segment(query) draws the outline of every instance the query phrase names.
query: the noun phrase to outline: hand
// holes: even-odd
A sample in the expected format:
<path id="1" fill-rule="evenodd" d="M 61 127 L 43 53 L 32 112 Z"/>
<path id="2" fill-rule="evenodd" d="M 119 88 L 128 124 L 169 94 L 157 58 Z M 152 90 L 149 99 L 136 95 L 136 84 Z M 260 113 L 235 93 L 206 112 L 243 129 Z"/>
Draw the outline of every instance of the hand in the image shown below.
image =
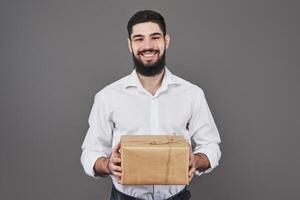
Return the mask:
<path id="1" fill-rule="evenodd" d="M 117 182 L 120 183 L 121 183 L 121 155 L 119 151 L 121 146 L 121 144 L 119 143 L 112 149 L 112 153 L 109 159 L 108 164 L 108 169 L 109 173 L 117 178 Z"/>
<path id="2" fill-rule="evenodd" d="M 191 146 L 190 145 L 189 154 L 189 174 L 188 172 L 189 183 L 190 183 L 195 173 L 196 168 L 195 165 L 195 158 L 193 153 L 192 150 Z"/>

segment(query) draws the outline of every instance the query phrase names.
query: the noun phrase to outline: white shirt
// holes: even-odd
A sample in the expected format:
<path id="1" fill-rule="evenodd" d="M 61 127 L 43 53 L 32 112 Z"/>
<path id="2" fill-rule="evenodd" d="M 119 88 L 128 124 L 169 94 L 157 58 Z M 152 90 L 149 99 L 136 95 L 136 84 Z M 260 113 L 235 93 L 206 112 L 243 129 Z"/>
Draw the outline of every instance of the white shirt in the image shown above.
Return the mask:
<path id="1" fill-rule="evenodd" d="M 151 134 L 155 135 L 160 134 L 172 134 L 183 135 L 190 144 L 191 142 L 194 153 L 204 153 L 208 158 L 211 168 L 203 173 L 207 173 L 217 166 L 221 155 L 219 146 L 220 140 L 219 134 L 216 126 L 206 101 L 203 91 L 197 86 L 174 75 L 166 68 L 161 86 L 153 96 L 144 89 L 139 80 L 135 70 L 129 75 L 107 86 L 95 95 L 94 103 L 89 118 L 89 129 L 82 145 L 82 149 L 81 162 L 86 173 L 95 178 L 93 167 L 98 157 L 109 157 L 112 149 L 120 140 L 121 135 L 132 134 L 136 135 L 143 134 Z M 147 200 L 153 199 L 157 200 L 162 199 L 166 199 L 181 191 L 185 187 L 182 185 L 146 185 L 126 186 L 117 183 L 113 176 L 111 176 L 116 189 L 128 195 Z M 200 175 L 201 173 L 195 173 Z"/>

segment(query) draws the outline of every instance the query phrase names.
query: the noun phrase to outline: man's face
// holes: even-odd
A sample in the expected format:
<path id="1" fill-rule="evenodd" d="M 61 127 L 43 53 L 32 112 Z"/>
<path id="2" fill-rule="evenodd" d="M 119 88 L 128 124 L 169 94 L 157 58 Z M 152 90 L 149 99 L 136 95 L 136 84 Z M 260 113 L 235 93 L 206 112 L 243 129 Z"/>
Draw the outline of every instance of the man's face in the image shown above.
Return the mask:
<path id="1" fill-rule="evenodd" d="M 152 76 L 156 75 L 161 72 L 164 67 L 165 63 L 165 52 L 169 45 L 170 40 L 169 35 L 164 36 L 158 24 L 151 22 L 141 23 L 137 24 L 132 27 L 132 33 L 128 42 L 129 49 L 132 54 L 136 70 L 143 75 L 148 76 Z"/>

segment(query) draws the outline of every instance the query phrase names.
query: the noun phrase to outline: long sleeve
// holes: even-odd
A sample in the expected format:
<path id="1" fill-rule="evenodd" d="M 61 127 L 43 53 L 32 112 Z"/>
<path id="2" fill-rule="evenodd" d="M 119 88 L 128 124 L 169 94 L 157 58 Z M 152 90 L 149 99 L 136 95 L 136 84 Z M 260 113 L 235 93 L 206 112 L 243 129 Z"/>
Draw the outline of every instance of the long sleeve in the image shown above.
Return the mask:
<path id="1" fill-rule="evenodd" d="M 90 176 L 95 177 L 95 174 L 93 168 L 96 160 L 100 157 L 106 157 L 110 156 L 111 152 L 112 140 L 112 134 L 113 124 L 110 118 L 109 108 L 106 103 L 101 92 L 99 92 L 95 97 L 91 112 L 89 118 L 89 128 L 81 148 L 82 148 L 81 161 L 85 172 Z"/>
<path id="2" fill-rule="evenodd" d="M 218 130 L 215 123 L 209 108 L 202 89 L 197 87 L 197 89 L 194 95 L 193 112 L 192 116 L 189 122 L 189 129 L 193 151 L 193 153 L 204 153 L 207 157 L 210 163 L 210 168 L 203 172 L 208 173 L 218 165 L 221 155 L 219 144 L 221 142 Z M 201 175 L 201 173 L 197 171 L 196 175 Z"/>

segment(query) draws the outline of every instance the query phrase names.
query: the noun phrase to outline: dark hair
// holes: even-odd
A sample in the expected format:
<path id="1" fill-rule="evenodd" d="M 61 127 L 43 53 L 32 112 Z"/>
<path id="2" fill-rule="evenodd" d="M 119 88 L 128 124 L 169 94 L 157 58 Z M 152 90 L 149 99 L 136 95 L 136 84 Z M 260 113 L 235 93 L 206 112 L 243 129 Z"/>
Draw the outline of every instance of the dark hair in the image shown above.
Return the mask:
<path id="1" fill-rule="evenodd" d="M 129 39 L 132 33 L 132 27 L 138 23 L 151 22 L 158 24 L 160 28 L 163 33 L 163 35 L 166 35 L 166 25 L 163 16 L 159 14 L 159 13 L 152 10 L 143 10 L 136 12 L 129 20 L 127 26 L 128 35 Z"/>

